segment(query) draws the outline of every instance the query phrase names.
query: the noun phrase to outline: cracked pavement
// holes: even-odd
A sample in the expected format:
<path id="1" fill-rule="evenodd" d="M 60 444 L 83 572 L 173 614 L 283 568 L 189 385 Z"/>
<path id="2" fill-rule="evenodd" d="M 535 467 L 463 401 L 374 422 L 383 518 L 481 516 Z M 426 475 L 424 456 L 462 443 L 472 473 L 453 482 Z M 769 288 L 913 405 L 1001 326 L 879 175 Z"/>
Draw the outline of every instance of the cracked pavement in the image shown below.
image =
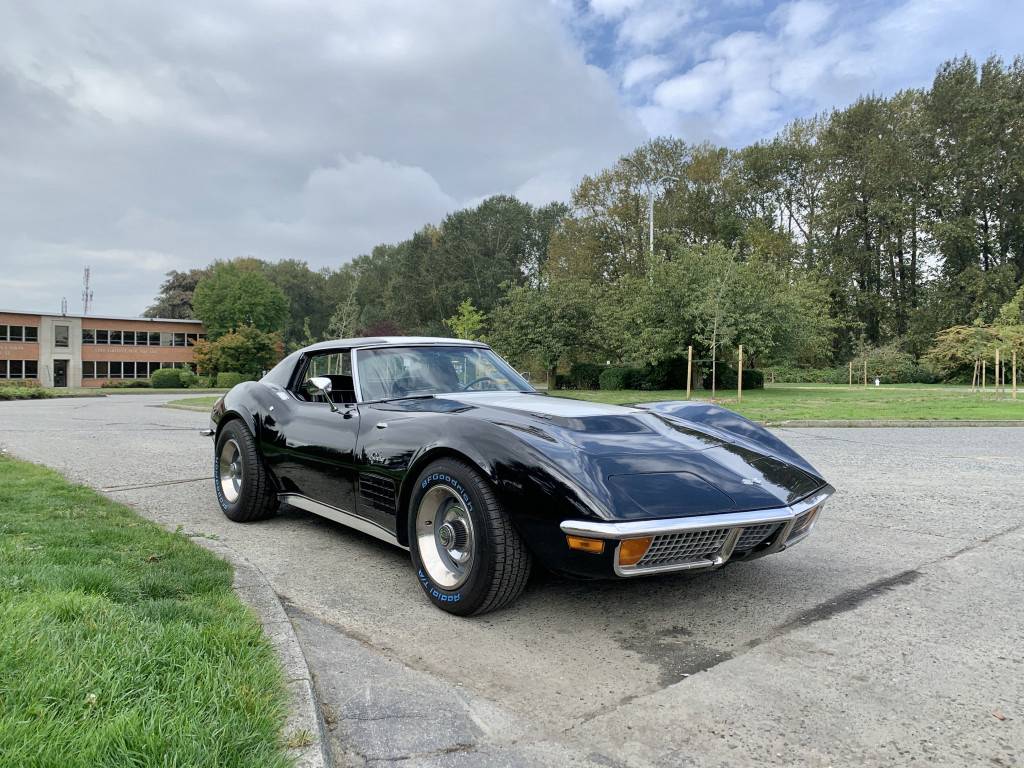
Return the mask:
<path id="1" fill-rule="evenodd" d="M 468 620 L 445 615 L 425 602 L 404 552 L 293 508 L 264 523 L 237 525 L 221 516 L 211 486 L 212 444 L 195 431 L 207 424 L 205 414 L 154 407 L 169 398 L 157 395 L 115 395 L 108 398 L 0 403 L 0 444 L 17 456 L 45 463 L 126 503 L 169 528 L 217 538 L 260 567 L 284 602 L 314 674 L 337 765 L 498 766 L 950 765 L 1024 766 L 1024 428 L 846 429 L 777 430 L 838 488 L 811 537 L 786 553 L 708 573 L 589 584 L 540 573 L 517 604 L 502 612 Z"/>

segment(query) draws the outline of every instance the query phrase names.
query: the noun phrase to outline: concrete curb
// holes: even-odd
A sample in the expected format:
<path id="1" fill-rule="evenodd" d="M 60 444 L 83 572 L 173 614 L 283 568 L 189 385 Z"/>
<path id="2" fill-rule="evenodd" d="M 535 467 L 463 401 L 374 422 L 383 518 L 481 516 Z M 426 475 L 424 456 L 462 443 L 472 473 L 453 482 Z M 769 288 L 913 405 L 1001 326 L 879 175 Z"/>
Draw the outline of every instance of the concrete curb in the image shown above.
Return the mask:
<path id="1" fill-rule="evenodd" d="M 299 746 L 289 747 L 288 751 L 297 768 L 329 768 L 332 764 L 328 750 L 327 730 L 316 695 L 311 673 L 294 628 L 278 596 L 262 572 L 254 565 L 220 541 L 192 535 L 192 540 L 230 563 L 234 569 L 233 589 L 240 599 L 254 610 L 259 618 L 264 632 L 274 648 L 282 667 L 290 699 L 284 733 L 284 740 L 309 741 Z"/>
<path id="2" fill-rule="evenodd" d="M 785 420 L 761 422 L 767 427 L 776 427 L 859 428 L 921 428 L 954 427 L 1024 427 L 1024 420 Z"/>

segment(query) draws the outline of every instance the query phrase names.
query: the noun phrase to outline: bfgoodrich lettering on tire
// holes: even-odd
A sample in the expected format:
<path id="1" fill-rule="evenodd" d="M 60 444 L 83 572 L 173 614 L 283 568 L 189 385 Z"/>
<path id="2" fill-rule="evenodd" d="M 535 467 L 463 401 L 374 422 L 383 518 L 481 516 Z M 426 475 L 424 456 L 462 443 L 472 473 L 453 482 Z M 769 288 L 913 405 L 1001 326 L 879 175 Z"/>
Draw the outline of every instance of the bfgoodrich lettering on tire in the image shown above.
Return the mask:
<path id="1" fill-rule="evenodd" d="M 233 419 L 222 428 L 217 438 L 214 457 L 214 482 L 217 498 L 223 512 L 230 519 L 237 522 L 247 522 L 265 519 L 275 514 L 278 507 L 278 499 L 271 480 L 264 466 L 252 434 L 241 420 Z"/>
<path id="2" fill-rule="evenodd" d="M 527 582 L 531 567 L 531 556 L 505 513 L 490 484 L 477 470 L 464 462 L 453 459 L 443 459 L 428 466 L 417 479 L 411 498 L 409 520 L 410 552 L 418 580 L 428 597 L 437 607 L 457 615 L 480 614 L 503 607 L 518 597 Z"/>

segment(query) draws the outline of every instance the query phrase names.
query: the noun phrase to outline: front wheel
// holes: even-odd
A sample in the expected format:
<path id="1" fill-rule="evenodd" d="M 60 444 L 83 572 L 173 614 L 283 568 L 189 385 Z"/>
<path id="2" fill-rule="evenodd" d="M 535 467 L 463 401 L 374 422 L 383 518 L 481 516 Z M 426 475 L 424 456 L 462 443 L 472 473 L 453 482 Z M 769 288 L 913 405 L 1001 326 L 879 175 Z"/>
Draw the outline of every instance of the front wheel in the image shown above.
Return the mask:
<path id="1" fill-rule="evenodd" d="M 230 519 L 237 522 L 247 522 L 265 519 L 275 514 L 279 504 L 272 482 L 263 464 L 254 438 L 244 423 L 234 418 L 221 429 L 216 441 L 214 461 L 214 482 L 217 499 L 224 514 Z"/>
<path id="2" fill-rule="evenodd" d="M 411 557 L 419 580 L 429 599 L 442 610 L 459 615 L 480 614 L 503 607 L 516 599 L 525 587 L 531 568 L 531 556 L 503 509 L 487 480 L 468 464 L 454 459 L 443 459 L 432 464 L 418 477 L 411 501 L 409 520 L 409 537 Z"/>

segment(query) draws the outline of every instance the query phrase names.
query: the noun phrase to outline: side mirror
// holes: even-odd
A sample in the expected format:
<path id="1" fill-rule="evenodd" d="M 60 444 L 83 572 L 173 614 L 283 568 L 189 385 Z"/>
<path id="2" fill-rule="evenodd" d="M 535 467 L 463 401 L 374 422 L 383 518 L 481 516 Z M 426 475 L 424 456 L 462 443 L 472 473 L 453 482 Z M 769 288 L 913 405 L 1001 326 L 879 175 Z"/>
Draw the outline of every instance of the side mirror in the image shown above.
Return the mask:
<path id="1" fill-rule="evenodd" d="M 332 389 L 332 382 L 330 378 L 326 377 L 312 377 L 306 381 L 305 386 L 306 391 L 311 395 L 324 397 L 333 412 L 338 410 L 334 404 L 330 396 Z"/>
<path id="2" fill-rule="evenodd" d="M 318 395 L 328 397 L 332 389 L 332 382 L 330 378 L 326 377 L 312 377 L 306 381 L 305 387 L 308 393 L 312 395 Z"/>

